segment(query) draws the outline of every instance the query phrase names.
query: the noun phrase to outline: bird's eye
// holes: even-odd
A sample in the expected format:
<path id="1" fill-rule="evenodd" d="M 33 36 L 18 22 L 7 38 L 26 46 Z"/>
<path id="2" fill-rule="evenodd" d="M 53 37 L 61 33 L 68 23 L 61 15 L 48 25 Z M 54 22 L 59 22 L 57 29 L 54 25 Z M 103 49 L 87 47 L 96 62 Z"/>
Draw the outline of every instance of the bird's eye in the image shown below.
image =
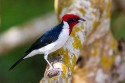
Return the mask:
<path id="1" fill-rule="evenodd" d="M 71 19 L 74 21 L 77 21 L 77 19 L 75 18 Z"/>

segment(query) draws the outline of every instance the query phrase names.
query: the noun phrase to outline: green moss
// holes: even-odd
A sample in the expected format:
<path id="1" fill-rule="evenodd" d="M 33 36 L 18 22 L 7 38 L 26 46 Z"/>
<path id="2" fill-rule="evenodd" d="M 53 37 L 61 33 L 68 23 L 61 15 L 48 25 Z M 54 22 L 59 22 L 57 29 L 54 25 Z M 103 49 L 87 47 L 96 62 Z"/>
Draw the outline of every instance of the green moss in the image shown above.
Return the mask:
<path id="1" fill-rule="evenodd" d="M 64 56 L 63 59 L 64 63 L 68 66 L 70 66 L 70 60 L 69 56 L 68 52 L 69 54 L 68 50 L 66 50 L 63 55 Z"/>

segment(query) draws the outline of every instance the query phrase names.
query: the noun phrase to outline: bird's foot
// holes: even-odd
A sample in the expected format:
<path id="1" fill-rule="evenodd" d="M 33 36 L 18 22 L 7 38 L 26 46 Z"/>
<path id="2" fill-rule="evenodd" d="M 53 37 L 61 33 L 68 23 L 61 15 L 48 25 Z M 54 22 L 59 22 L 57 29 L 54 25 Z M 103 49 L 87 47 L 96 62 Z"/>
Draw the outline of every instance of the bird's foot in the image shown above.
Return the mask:
<path id="1" fill-rule="evenodd" d="M 55 68 L 51 65 L 49 69 L 52 70 Z"/>
<path id="2" fill-rule="evenodd" d="M 55 68 L 51 65 L 49 69 L 50 70 L 59 70 L 59 68 Z"/>
<path id="3" fill-rule="evenodd" d="M 51 67 L 47 70 L 48 74 L 48 77 L 51 78 L 55 76 L 58 76 L 60 72 L 61 71 L 57 68 L 54 68 L 53 66 Z"/>

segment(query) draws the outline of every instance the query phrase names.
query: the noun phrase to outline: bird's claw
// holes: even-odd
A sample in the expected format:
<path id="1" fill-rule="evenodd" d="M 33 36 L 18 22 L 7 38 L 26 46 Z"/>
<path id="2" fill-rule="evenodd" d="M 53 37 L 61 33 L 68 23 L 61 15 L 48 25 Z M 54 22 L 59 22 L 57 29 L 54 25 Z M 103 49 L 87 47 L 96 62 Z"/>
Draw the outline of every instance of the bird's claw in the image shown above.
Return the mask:
<path id="1" fill-rule="evenodd" d="M 57 68 L 55 68 L 51 65 L 49 69 L 50 70 L 60 70 Z"/>
<path id="2" fill-rule="evenodd" d="M 49 69 L 52 70 L 55 68 L 52 66 L 51 65 Z"/>

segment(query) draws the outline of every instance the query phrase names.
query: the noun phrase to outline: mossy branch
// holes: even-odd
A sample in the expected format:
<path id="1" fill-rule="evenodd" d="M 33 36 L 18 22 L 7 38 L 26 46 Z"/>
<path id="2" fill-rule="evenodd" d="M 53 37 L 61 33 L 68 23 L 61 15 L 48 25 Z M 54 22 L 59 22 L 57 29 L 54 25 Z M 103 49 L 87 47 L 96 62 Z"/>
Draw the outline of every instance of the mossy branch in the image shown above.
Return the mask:
<path id="1" fill-rule="evenodd" d="M 76 62 L 80 54 L 80 52 L 82 49 L 82 45 L 84 40 L 85 32 L 85 23 L 80 23 L 79 25 L 74 27 L 72 33 L 71 33 L 69 38 L 65 45 L 60 49 L 50 55 L 49 60 L 55 69 L 56 70 L 52 70 L 48 68 L 50 67 L 48 65 L 44 74 L 44 78 L 42 79 L 41 83 L 71 83 L 72 77 L 72 73 L 74 70 L 74 68 L 76 64 Z M 57 0 L 55 2 L 55 4 L 60 4 L 60 0 L 59 2 L 56 2 Z M 59 19 L 63 16 L 59 16 L 58 19 L 61 20 Z M 80 17 L 83 17 L 81 14 Z M 76 14 L 75 12 L 74 14 Z M 59 9 L 60 11 L 60 8 Z"/>
<path id="2" fill-rule="evenodd" d="M 111 75 L 115 73 L 111 70 L 113 66 L 123 68 L 124 65 L 118 65 L 121 61 L 121 56 L 117 48 L 117 42 L 113 37 L 110 30 L 110 26 L 111 8 L 112 0 L 55 0 L 55 9 L 57 16 L 58 20 L 60 21 L 62 16 L 67 13 L 71 13 L 76 14 L 85 19 L 86 21 L 85 23 L 75 26 L 72 33 L 71 34 L 69 39 L 64 46 L 64 47 L 54 53 L 50 55 L 49 60 L 56 70 L 50 70 L 48 66 L 45 72 L 44 77 L 41 82 L 42 83 L 72 83 L 70 82 L 77 83 L 109 83 L 114 82 L 118 83 L 118 80 L 114 79 L 115 78 Z M 80 54 L 81 50 L 84 51 L 83 52 L 82 56 L 86 59 L 85 63 L 82 64 L 82 68 L 76 67 L 77 70 L 73 71 L 76 64 L 76 62 Z M 116 73 L 118 74 L 123 78 L 124 78 L 122 73 Z M 82 46 L 83 46 L 83 50 L 82 50 Z M 111 77 L 112 79 L 108 78 Z M 117 78 L 120 79 L 121 81 L 121 78 Z M 85 40 L 86 37 L 86 42 Z M 123 64 L 125 63 L 124 61 Z"/>

